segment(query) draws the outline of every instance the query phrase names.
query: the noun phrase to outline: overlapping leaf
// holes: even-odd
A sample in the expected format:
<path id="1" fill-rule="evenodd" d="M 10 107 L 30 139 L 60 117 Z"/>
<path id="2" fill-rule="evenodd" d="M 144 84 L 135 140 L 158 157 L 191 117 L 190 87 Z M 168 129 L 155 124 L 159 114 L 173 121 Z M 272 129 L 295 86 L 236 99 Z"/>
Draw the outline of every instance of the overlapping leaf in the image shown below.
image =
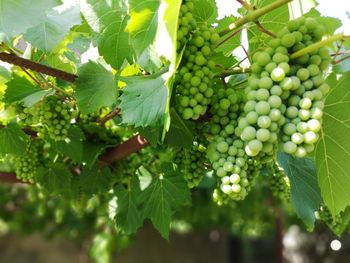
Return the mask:
<path id="1" fill-rule="evenodd" d="M 348 73 L 338 79 L 334 73 L 326 80 L 331 88 L 331 93 L 327 96 L 324 111 L 323 121 L 321 133 L 321 137 L 317 145 L 315 155 L 317 168 L 318 180 L 323 199 L 326 205 L 334 216 L 338 214 L 350 205 L 350 193 L 349 189 L 350 181 L 350 119 L 349 115 L 350 103 L 350 74 Z"/>
<path id="2" fill-rule="evenodd" d="M 142 199 L 145 201 L 143 212 L 145 217 L 149 218 L 164 238 L 168 239 L 171 216 L 176 208 L 183 205 L 188 204 L 191 202 L 190 192 L 183 177 L 178 175 L 174 170 L 174 168 L 169 165 L 168 167 L 164 168 L 165 174 L 154 179 L 152 183 L 143 193 Z"/>
<path id="3" fill-rule="evenodd" d="M 136 176 L 133 176 L 128 189 L 121 185 L 117 186 L 114 191 L 117 199 L 116 224 L 127 234 L 135 233 L 138 228 L 142 225 L 144 219 L 139 208 L 140 204 L 140 196 L 141 192 L 140 188 L 139 183 Z"/>
<path id="4" fill-rule="evenodd" d="M 71 185 L 72 175 L 68 169 L 63 164 L 55 163 L 54 164 L 50 164 L 48 168 L 43 167 L 39 169 L 38 174 L 37 180 L 40 185 L 45 188 L 46 191 L 52 194 L 60 194 L 64 196 L 71 196 Z"/>
<path id="5" fill-rule="evenodd" d="M 46 12 L 55 6 L 56 2 L 55 0 L 37 0 L 33 1 L 23 0 L 0 0 L 0 33 L 4 33 L 8 37 L 13 37 L 19 34 L 24 33 L 30 28 L 37 25 L 46 19 Z"/>
<path id="6" fill-rule="evenodd" d="M 315 165 L 312 159 L 304 158 L 297 158 L 285 153 L 280 152 L 278 155 L 278 161 L 280 165 L 290 180 L 291 186 L 291 197 L 293 206 L 297 214 L 305 223 L 309 229 L 313 228 L 315 221 L 315 213 L 319 208 L 322 201 L 320 190 L 318 185 Z"/>
<path id="7" fill-rule="evenodd" d="M 129 33 L 125 30 L 129 19 L 126 8 L 122 5 L 121 1 L 114 0 L 110 1 L 106 0 L 82 0 L 80 3 L 82 13 L 90 26 L 97 34 L 94 36 L 97 42 L 99 52 L 110 65 L 118 70 L 126 60 L 132 63 L 133 59 L 133 51 L 131 47 L 130 37 Z"/>
<path id="8" fill-rule="evenodd" d="M 196 0 L 192 3 L 194 3 L 193 17 L 195 18 L 196 22 L 201 23 L 205 23 L 209 24 L 213 23 L 218 15 L 217 10 L 216 4 L 214 0 Z"/>
<path id="9" fill-rule="evenodd" d="M 26 152 L 26 148 L 27 142 L 29 137 L 25 134 L 17 124 L 11 124 L 6 127 L 0 127 L 0 154 L 4 154 L 2 155 L 8 154 L 21 155 L 25 153 Z"/>
<path id="10" fill-rule="evenodd" d="M 82 113 L 87 114 L 94 112 L 98 110 L 104 106 L 109 106 L 113 105 L 116 101 L 118 92 L 116 82 L 112 73 L 104 68 L 102 65 L 89 61 L 89 62 L 80 67 L 76 84 L 76 92 L 75 96 L 77 100 L 79 108 Z"/>
<path id="11" fill-rule="evenodd" d="M 146 0 L 142 1 L 134 0 L 129 0 L 130 12 L 130 19 L 127 26 L 127 32 L 129 32 L 131 36 L 131 42 L 135 51 L 137 56 L 140 56 L 147 47 L 152 44 L 156 36 L 159 20 L 160 20 L 159 15 L 160 0 Z"/>
<path id="12" fill-rule="evenodd" d="M 46 52 L 50 52 L 58 43 L 64 39 L 65 35 L 67 35 L 71 27 L 75 25 L 80 24 L 81 21 L 79 8 L 75 6 L 68 6 L 62 5 L 48 12 L 45 20 L 38 25 L 29 29 L 24 36 L 27 41 L 31 43 L 34 47 L 38 48 Z"/>
<path id="13" fill-rule="evenodd" d="M 141 126 L 152 126 L 162 124 L 166 113 L 167 102 L 169 93 L 168 79 L 169 73 L 165 73 L 163 74 L 156 74 L 148 76 L 138 76 L 126 78 L 118 77 L 123 81 L 127 83 L 127 85 L 123 90 L 123 95 L 120 97 L 121 101 L 120 107 L 121 107 L 123 122 L 130 125 Z"/>
<path id="14" fill-rule="evenodd" d="M 27 79 L 23 77 L 17 76 L 19 75 L 14 75 L 12 79 L 5 85 L 7 85 L 4 102 L 9 103 L 11 103 L 21 101 L 25 98 L 31 95 L 41 91 L 41 89 L 33 84 Z"/>

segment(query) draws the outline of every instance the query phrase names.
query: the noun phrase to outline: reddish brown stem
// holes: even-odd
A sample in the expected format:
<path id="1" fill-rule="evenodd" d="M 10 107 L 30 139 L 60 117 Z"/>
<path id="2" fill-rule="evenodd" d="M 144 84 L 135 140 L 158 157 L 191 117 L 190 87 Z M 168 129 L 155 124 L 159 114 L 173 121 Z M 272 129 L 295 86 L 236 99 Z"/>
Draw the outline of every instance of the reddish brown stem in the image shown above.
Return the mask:
<path id="1" fill-rule="evenodd" d="M 145 139 L 139 135 L 136 135 L 133 137 L 116 147 L 108 149 L 105 153 L 101 155 L 99 159 L 102 163 L 107 164 L 108 164 L 121 159 L 144 148 L 148 146 L 149 144 L 146 139 Z"/>
<path id="2" fill-rule="evenodd" d="M 0 172 L 0 181 L 6 183 L 27 183 L 22 181 L 16 178 L 16 174 L 14 173 Z"/>
<path id="3" fill-rule="evenodd" d="M 108 113 L 108 114 L 98 121 L 98 122 L 101 126 L 105 124 L 105 123 L 113 118 L 119 114 L 121 110 L 119 109 L 121 108 L 115 108 L 115 109 Z"/>
<path id="4" fill-rule="evenodd" d="M 57 69 L 44 65 L 34 62 L 17 56 L 17 55 L 10 53 L 0 52 L 0 60 L 12 64 L 25 68 L 48 75 L 53 76 L 60 79 L 65 80 L 69 82 L 73 82 L 76 80 L 77 76 L 73 74 Z"/>
<path id="5" fill-rule="evenodd" d="M 217 47 L 223 44 L 229 40 L 237 34 L 242 31 L 242 27 L 241 29 L 239 29 L 230 34 L 230 35 L 223 40 L 219 43 L 218 42 Z"/>
<path id="6" fill-rule="evenodd" d="M 42 87 L 42 84 L 28 71 L 23 67 L 20 67 L 22 70 L 23 71 L 37 84 L 40 88 L 44 90 L 46 88 Z"/>
<path id="7" fill-rule="evenodd" d="M 348 59 L 350 59 L 350 56 L 347 56 L 343 58 L 336 61 L 335 60 L 333 64 L 335 64 L 335 65 L 340 63 Z"/>
<path id="8" fill-rule="evenodd" d="M 272 37 L 272 38 L 276 38 L 276 35 L 270 31 L 268 30 L 264 27 L 263 26 L 259 21 L 255 21 L 255 23 L 260 31 Z"/>

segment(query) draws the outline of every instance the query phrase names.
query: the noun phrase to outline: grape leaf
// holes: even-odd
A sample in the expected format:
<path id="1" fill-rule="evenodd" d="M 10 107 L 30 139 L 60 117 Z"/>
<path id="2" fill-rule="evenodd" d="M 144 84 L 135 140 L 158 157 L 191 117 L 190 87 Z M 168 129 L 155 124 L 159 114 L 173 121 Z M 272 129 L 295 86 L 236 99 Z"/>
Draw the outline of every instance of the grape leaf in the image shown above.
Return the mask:
<path id="1" fill-rule="evenodd" d="M 125 31 L 129 17 L 125 9 L 120 5 L 120 1 L 94 0 L 84 0 L 80 2 L 81 10 L 89 25 L 97 34 L 93 35 L 96 40 L 100 55 L 104 57 L 105 61 L 118 70 L 122 66 L 125 60 L 129 61 L 131 64 L 133 61 L 133 51 L 131 46 L 129 33 Z"/>
<path id="2" fill-rule="evenodd" d="M 106 70 L 102 65 L 90 61 L 80 67 L 78 73 L 78 77 L 76 81 L 76 92 L 75 96 L 77 100 L 78 105 L 82 113 L 87 114 L 94 112 L 105 106 L 112 106 L 116 101 L 118 93 L 117 86 L 116 82 L 112 73 Z"/>
<path id="3" fill-rule="evenodd" d="M 41 90 L 40 88 L 40 90 L 22 99 L 21 101 L 25 107 L 31 107 L 35 104 L 37 103 L 42 99 L 47 96 L 52 95 L 56 92 L 55 91 L 54 89 Z"/>
<path id="4" fill-rule="evenodd" d="M 11 72 L 6 68 L 2 66 L 0 66 L 0 85 L 4 84 L 10 80 L 11 76 Z"/>
<path id="5" fill-rule="evenodd" d="M 169 84 L 168 82 L 169 74 L 160 72 L 156 74 L 147 76 L 122 77 L 118 77 L 119 80 L 124 81 L 128 85 L 123 89 L 123 93 L 120 99 L 121 101 L 120 106 L 122 114 L 123 123 L 130 125 L 135 125 L 135 127 L 144 126 L 155 126 L 163 123 L 166 115 L 166 111 L 169 92 Z"/>
<path id="6" fill-rule="evenodd" d="M 226 34 L 222 39 L 221 41 L 226 40 L 215 49 L 218 53 L 222 52 L 225 56 L 229 56 L 231 55 L 233 50 L 234 50 L 241 45 L 241 32 L 238 32 L 234 31 L 234 32 L 230 32 L 230 34 Z M 238 19 L 233 16 L 228 16 L 230 17 L 225 17 L 217 22 L 218 24 L 218 32 L 226 28 L 235 21 Z M 232 36 L 230 35 L 234 33 L 236 34 Z"/>
<path id="7" fill-rule="evenodd" d="M 193 132 L 192 131 L 189 127 L 189 123 L 183 120 L 178 114 L 173 107 L 170 111 L 172 121 L 168 132 L 165 137 L 165 143 L 168 144 L 180 147 L 192 147 L 194 138 Z M 181 138 L 181 140 L 178 139 Z"/>
<path id="8" fill-rule="evenodd" d="M 85 139 L 84 133 L 82 132 L 80 128 L 76 127 L 71 127 L 68 132 L 68 136 L 69 140 L 65 141 L 57 141 L 59 142 L 52 141 L 51 144 L 52 145 L 56 147 L 57 151 L 70 158 L 77 163 L 81 163 L 82 162 L 83 152 L 83 142 Z"/>
<path id="9" fill-rule="evenodd" d="M 58 163 L 50 164 L 48 168 L 41 167 L 38 171 L 37 182 L 49 193 L 53 193 L 60 194 L 64 196 L 69 196 L 71 193 L 71 185 L 72 175 L 68 169 L 62 164 Z"/>
<path id="10" fill-rule="evenodd" d="M 23 37 L 35 47 L 40 49 L 46 52 L 51 52 L 54 47 L 56 47 L 59 42 L 63 40 L 65 36 L 69 31 L 72 26 L 76 25 L 81 23 L 80 12 L 79 8 L 75 6 L 71 6 L 61 5 L 48 12 L 45 20 L 39 24 L 27 30 Z"/>
<path id="11" fill-rule="evenodd" d="M 136 0 L 129 0 L 130 11 L 130 19 L 126 28 L 126 31 L 130 33 L 131 37 L 131 43 L 133 46 L 137 56 L 140 56 L 147 47 L 152 44 L 156 36 L 158 26 L 159 18 L 159 14 L 160 0 L 146 0 L 142 1 Z"/>
<path id="12" fill-rule="evenodd" d="M 350 120 L 349 116 L 350 102 L 350 93 L 349 89 L 350 83 L 350 73 L 346 73 L 339 80 L 334 73 L 327 79 L 327 83 L 332 87 L 330 92 L 326 99 L 324 111 L 323 120 L 320 139 L 316 147 L 315 155 L 319 184 L 324 202 L 334 216 L 338 214 L 350 205 L 350 192 L 348 188 L 350 184 Z"/>
<path id="13" fill-rule="evenodd" d="M 21 101 L 25 98 L 29 96 L 38 92 L 42 91 L 39 87 L 32 84 L 27 78 L 18 76 L 19 75 L 13 75 L 13 78 L 5 85 L 7 85 L 6 92 L 4 98 L 4 102 L 7 103 L 11 103 Z"/>
<path id="14" fill-rule="evenodd" d="M 286 153 L 279 152 L 277 157 L 279 165 L 284 169 L 284 171 L 290 180 L 291 186 L 291 194 L 292 204 L 298 216 L 302 219 L 309 229 L 312 229 L 314 227 L 315 219 L 315 213 L 319 208 L 322 201 L 320 190 L 318 185 L 315 165 L 312 159 L 306 158 L 297 158 L 290 155 Z"/>
<path id="15" fill-rule="evenodd" d="M 153 180 L 152 184 L 142 192 L 142 198 L 145 202 L 143 208 L 143 215 L 151 220 L 153 224 L 161 234 L 163 238 L 168 239 L 169 237 L 169 228 L 172 214 L 176 208 L 185 204 L 189 204 L 191 201 L 191 195 L 184 178 L 177 173 L 172 165 L 168 164 L 163 167 L 163 174 Z"/>
<path id="16" fill-rule="evenodd" d="M 29 138 L 21 129 L 17 124 L 9 124 L 8 126 L 0 128 L 0 154 L 4 155 L 7 154 L 21 155 L 26 152 L 26 146 Z"/>
<path id="17" fill-rule="evenodd" d="M 85 141 L 84 143 L 83 150 L 83 154 L 82 159 L 85 164 L 86 162 L 86 166 L 90 168 L 92 168 L 99 156 L 103 151 L 106 147 L 104 144 L 94 143 Z"/>
<path id="18" fill-rule="evenodd" d="M 37 1 L 19 0 L 14 1 L 6 0 L 0 0 L 0 33 L 4 33 L 8 37 L 13 37 L 19 34 L 24 33 L 28 29 L 36 25 L 45 20 L 46 17 L 45 12 L 55 6 L 56 2 L 55 0 L 35 0 Z"/>
<path id="19" fill-rule="evenodd" d="M 210 24 L 213 23 L 218 15 L 216 4 L 214 0 L 197 0 L 193 1 L 194 6 L 193 15 L 193 16 L 197 23 L 206 23 Z"/>
<path id="20" fill-rule="evenodd" d="M 143 224 L 144 219 L 139 209 L 140 201 L 140 196 L 141 192 L 139 182 L 136 176 L 133 176 L 128 190 L 123 185 L 118 185 L 114 190 L 115 195 L 117 196 L 117 207 L 115 220 L 118 227 L 122 229 L 126 234 L 132 234 L 136 232 L 139 227 Z"/>
<path id="21" fill-rule="evenodd" d="M 104 193 L 108 192 L 111 188 L 115 180 L 114 179 L 109 168 L 106 168 L 100 169 L 96 166 L 92 168 L 84 167 L 79 176 L 79 183 L 78 183 L 80 191 L 81 191 L 86 195 L 90 197 L 95 194 Z"/>

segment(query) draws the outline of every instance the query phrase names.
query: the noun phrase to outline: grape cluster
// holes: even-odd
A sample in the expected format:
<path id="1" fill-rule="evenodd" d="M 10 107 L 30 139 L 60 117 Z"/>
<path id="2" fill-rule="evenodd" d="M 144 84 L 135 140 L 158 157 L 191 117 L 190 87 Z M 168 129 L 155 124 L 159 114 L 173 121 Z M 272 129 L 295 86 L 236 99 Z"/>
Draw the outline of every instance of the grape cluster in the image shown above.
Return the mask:
<path id="1" fill-rule="evenodd" d="M 265 50 L 256 52 L 252 58 L 252 75 L 249 79 L 249 84 L 246 90 L 247 101 L 244 108 L 245 116 L 240 120 L 237 134 L 245 143 L 245 151 L 250 156 L 256 156 L 260 153 L 272 155 L 278 142 L 278 134 L 283 142 L 282 147 L 285 152 L 301 157 L 314 150 L 314 145 L 319 137 L 318 133 L 321 128 L 321 121 L 324 98 L 330 88 L 324 81 L 323 70 L 327 68 L 330 60 L 327 48 L 323 47 L 303 56 L 290 60 L 289 55 L 321 39 L 325 29 L 312 18 L 301 18 L 290 21 L 287 26 L 278 33 L 277 38 L 271 40 Z"/>
<path id="2" fill-rule="evenodd" d="M 202 144 L 196 141 L 195 140 L 191 149 L 178 149 L 175 154 L 174 158 L 174 162 L 177 166 L 178 171 L 182 174 L 187 182 L 189 188 L 194 188 L 199 184 L 206 172 L 206 166 L 205 162 L 206 158 L 206 147 Z"/>
<path id="3" fill-rule="evenodd" d="M 55 96 L 47 96 L 44 100 L 30 108 L 23 108 L 23 111 L 19 115 L 20 123 L 27 126 L 31 126 L 38 131 L 38 136 L 41 138 L 48 138 L 52 139 L 56 141 L 60 141 L 66 139 L 68 134 L 68 131 L 71 126 L 71 122 L 75 116 L 75 112 L 71 109 L 71 105 L 68 103 Z"/>
<path id="4" fill-rule="evenodd" d="M 244 150 L 244 143 L 239 137 L 235 136 L 235 128 L 237 125 L 237 120 L 241 113 L 242 104 L 244 96 L 231 87 L 227 88 L 219 88 L 217 92 L 213 98 L 211 111 L 213 115 L 209 128 L 209 132 L 213 138 L 208 150 L 208 157 L 216 174 L 219 178 L 219 189 L 215 190 L 213 196 L 215 201 L 219 204 L 224 203 L 227 198 L 235 200 L 241 200 L 245 198 L 251 187 L 251 180 L 258 173 L 260 165 L 258 161 L 249 157 Z"/>
<path id="5" fill-rule="evenodd" d="M 320 220 L 326 224 L 333 232 L 337 233 L 341 232 L 341 228 L 345 227 L 344 225 L 343 227 L 343 222 L 342 215 L 340 214 L 336 215 L 338 216 L 333 217 L 329 209 L 329 208 L 324 205 L 322 206 L 321 206 L 318 212 L 318 216 Z"/>
<path id="6" fill-rule="evenodd" d="M 190 33 L 194 31 L 196 27 L 196 22 L 192 14 L 194 7 L 193 1 L 189 0 L 184 0 L 181 6 L 179 16 L 177 35 L 177 49 L 178 51 L 182 49 L 185 45 L 190 36 Z"/>
<path id="7" fill-rule="evenodd" d="M 282 200 L 290 200 L 290 183 L 289 179 L 284 173 L 277 165 L 278 164 L 274 164 L 273 170 L 273 174 L 269 174 L 269 185 L 272 192 L 273 196 Z"/>
<path id="8" fill-rule="evenodd" d="M 187 23 L 192 25 L 184 27 L 183 22 L 184 16 L 180 20 L 180 24 L 178 32 L 178 41 L 187 42 L 187 45 L 182 57 L 181 64 L 176 75 L 175 88 L 176 86 L 176 108 L 181 114 L 184 119 L 191 119 L 196 120 L 207 111 L 207 108 L 214 93 L 212 86 L 214 76 L 212 70 L 214 69 L 215 65 L 214 61 L 210 59 L 220 38 L 219 34 L 212 28 L 205 24 L 198 27 L 194 27 L 195 21 L 188 19 L 189 13 L 186 13 L 185 17 L 185 21 L 191 20 Z M 181 9 L 185 6 L 192 2 L 185 2 Z"/>
<path id="9" fill-rule="evenodd" d="M 13 156 L 12 161 L 14 163 L 15 171 L 17 179 L 27 182 L 34 183 L 37 170 L 41 165 L 42 157 L 42 153 L 43 149 L 42 144 L 39 140 L 32 140 L 30 144 L 27 147 L 27 148 L 26 152 L 22 155 L 17 156 Z"/>

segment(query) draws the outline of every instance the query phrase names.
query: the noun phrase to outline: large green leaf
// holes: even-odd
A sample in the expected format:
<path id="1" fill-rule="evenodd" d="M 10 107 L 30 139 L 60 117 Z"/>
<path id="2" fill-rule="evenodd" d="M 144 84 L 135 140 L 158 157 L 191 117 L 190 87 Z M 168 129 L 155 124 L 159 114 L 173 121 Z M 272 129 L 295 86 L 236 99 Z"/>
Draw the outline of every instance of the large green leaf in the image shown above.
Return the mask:
<path id="1" fill-rule="evenodd" d="M 4 155 L 7 154 L 21 155 L 25 153 L 26 151 L 26 146 L 28 141 L 28 137 L 21 129 L 17 124 L 10 124 L 6 127 L 0 127 L 0 154 Z"/>
<path id="2" fill-rule="evenodd" d="M 128 60 L 132 64 L 133 56 L 133 51 L 131 47 L 129 33 L 125 31 L 129 18 L 126 11 L 120 1 L 112 0 L 114 1 L 100 0 L 82 0 L 80 3 L 82 13 L 90 26 L 97 34 L 94 35 L 98 46 L 99 52 L 110 65 L 118 70 L 122 66 L 125 60 Z"/>
<path id="3" fill-rule="evenodd" d="M 191 203 L 191 195 L 184 178 L 175 172 L 174 168 L 170 164 L 163 168 L 164 172 L 159 177 L 155 178 L 150 186 L 143 191 L 142 199 L 145 201 L 143 209 L 143 213 L 145 217 L 149 218 L 164 238 L 168 239 L 169 235 L 169 229 L 172 215 L 175 209 L 183 205 Z"/>
<path id="4" fill-rule="evenodd" d="M 55 0 L 37 0 L 33 1 L 23 0 L 0 0 L 0 33 L 4 33 L 8 37 L 13 37 L 24 32 L 31 27 L 35 26 L 46 19 L 45 12 L 55 6 L 56 2 Z"/>
<path id="5" fill-rule="evenodd" d="M 79 176 L 79 183 L 78 181 L 79 189 L 80 191 L 89 197 L 91 197 L 96 194 L 103 193 L 107 193 L 111 188 L 116 178 L 112 176 L 111 171 L 107 168 L 100 169 L 97 167 L 89 168 L 85 166 L 82 170 L 80 175 Z"/>
<path id="6" fill-rule="evenodd" d="M 54 194 L 60 194 L 64 196 L 71 196 L 71 185 L 72 175 L 68 169 L 63 164 L 55 163 L 54 164 L 50 164 L 48 168 L 41 167 L 38 171 L 38 175 L 37 180 L 40 185 L 49 193 Z"/>
<path id="7" fill-rule="evenodd" d="M 25 98 L 29 96 L 38 92 L 42 91 L 39 87 L 31 83 L 27 78 L 21 77 L 17 75 L 13 75 L 13 77 L 10 81 L 6 83 L 6 87 L 7 85 L 4 101 L 6 103 L 11 103 L 21 101 Z"/>
<path id="8" fill-rule="evenodd" d="M 141 191 L 139 182 L 136 176 L 133 176 L 130 183 L 128 189 L 121 185 L 118 185 L 114 190 L 115 194 L 117 197 L 117 203 L 116 218 L 115 216 L 116 221 L 116 225 L 123 230 L 126 234 L 132 234 L 136 232 L 138 228 L 143 224 L 143 218 L 139 208 L 140 204 L 140 197 Z"/>
<path id="9" fill-rule="evenodd" d="M 233 50 L 234 50 L 241 45 L 241 32 L 235 31 L 237 32 L 233 31 L 228 34 L 222 37 L 222 41 L 225 40 L 222 44 L 219 45 L 216 49 L 217 52 L 221 52 L 226 56 L 231 56 Z M 219 32 L 224 29 L 226 28 L 237 20 L 237 18 L 233 16 L 229 16 L 221 19 L 222 20 L 217 21 L 218 25 L 217 30 Z M 235 33 L 235 35 L 231 34 Z"/>
<path id="10" fill-rule="evenodd" d="M 104 151 L 107 146 L 104 144 L 100 143 L 96 143 L 85 141 L 84 144 L 83 148 L 83 152 L 82 161 L 87 164 L 85 165 L 91 169 L 93 167 L 97 160 L 100 154 Z"/>
<path id="11" fill-rule="evenodd" d="M 331 88 L 331 93 L 327 96 L 324 111 L 323 122 L 320 139 L 317 145 L 315 154 L 319 184 L 324 201 L 326 205 L 334 215 L 338 214 L 350 205 L 350 193 L 349 189 L 350 181 L 350 119 L 349 115 L 350 103 L 350 72 L 338 79 L 334 73 L 326 80 Z"/>
<path id="12" fill-rule="evenodd" d="M 315 165 L 312 159 L 304 158 L 297 158 L 285 153 L 280 152 L 278 155 L 278 161 L 279 165 L 283 168 L 285 173 L 289 177 L 291 185 L 291 197 L 293 206 L 295 210 L 298 215 L 305 223 L 309 229 L 313 228 L 315 221 L 315 213 L 319 208 L 322 201 L 320 190 L 318 185 Z"/>
<path id="13" fill-rule="evenodd" d="M 173 108 L 172 108 L 170 112 L 171 116 L 171 124 L 168 132 L 166 135 L 165 139 L 165 143 L 176 146 L 181 147 L 192 147 L 193 143 L 194 137 L 193 133 L 189 126 L 189 123 L 183 120 Z M 181 138 L 181 140 L 178 139 Z"/>
<path id="14" fill-rule="evenodd" d="M 45 20 L 38 25 L 29 29 L 23 37 L 35 47 L 40 49 L 46 52 L 50 52 L 58 43 L 64 39 L 65 35 L 67 35 L 71 27 L 81 23 L 80 12 L 79 8 L 75 6 L 70 6 L 62 5 L 48 12 Z"/>
<path id="15" fill-rule="evenodd" d="M 214 0 L 196 0 L 192 3 L 194 3 L 193 17 L 194 17 L 197 23 L 206 23 L 210 24 L 213 23 L 218 15 L 216 4 Z"/>
<path id="16" fill-rule="evenodd" d="M 76 127 L 71 127 L 68 132 L 68 140 L 62 141 L 51 141 L 51 145 L 56 147 L 57 151 L 70 158 L 75 162 L 77 163 L 81 163 L 82 162 L 83 154 L 83 142 L 85 139 L 84 133 L 82 132 L 80 128 Z"/>
<path id="17" fill-rule="evenodd" d="M 120 98 L 121 102 L 120 106 L 122 114 L 123 122 L 130 125 L 135 125 L 135 127 L 142 126 L 153 126 L 162 124 L 166 114 L 169 91 L 169 81 L 168 83 L 169 73 L 165 73 L 163 74 L 159 73 L 154 75 L 144 76 L 138 76 L 125 78 L 119 77 L 123 81 L 127 83 L 127 86 L 123 89 L 123 93 Z"/>
<path id="18" fill-rule="evenodd" d="M 105 106 L 112 106 L 116 101 L 118 93 L 117 86 L 116 82 L 112 73 L 105 69 L 102 65 L 90 61 L 79 68 L 77 81 L 76 82 L 76 91 L 75 96 L 77 100 L 79 108 L 82 113 L 87 114 L 94 112 Z"/>
<path id="19" fill-rule="evenodd" d="M 146 0 L 142 1 L 136 0 L 129 0 L 130 12 L 130 19 L 127 26 L 127 32 L 129 32 L 131 36 L 131 42 L 136 52 L 137 56 L 140 56 L 147 47 L 152 44 L 155 39 L 158 27 L 159 19 L 159 14 L 160 0 Z"/>

